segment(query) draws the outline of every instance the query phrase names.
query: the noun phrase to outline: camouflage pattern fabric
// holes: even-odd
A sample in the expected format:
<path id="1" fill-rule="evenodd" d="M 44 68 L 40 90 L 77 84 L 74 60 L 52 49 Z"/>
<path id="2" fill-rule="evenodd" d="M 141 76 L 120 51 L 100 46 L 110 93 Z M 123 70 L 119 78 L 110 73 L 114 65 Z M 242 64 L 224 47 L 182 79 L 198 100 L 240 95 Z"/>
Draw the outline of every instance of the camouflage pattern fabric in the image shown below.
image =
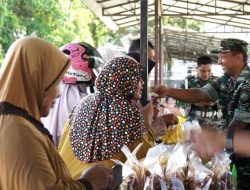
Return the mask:
<path id="1" fill-rule="evenodd" d="M 231 51 L 242 52 L 247 53 L 248 51 L 247 47 L 248 43 L 244 41 L 239 39 L 229 38 L 227 39 L 223 39 L 221 42 L 221 47 L 220 47 L 217 49 L 210 51 L 213 53 L 217 53 Z"/>
<path id="2" fill-rule="evenodd" d="M 235 120 L 241 121 L 248 124 L 245 130 L 246 130 L 250 131 L 250 74 L 249 74 L 248 78 L 238 86 L 239 87 L 235 90 L 233 98 L 230 105 L 229 112 L 230 116 Z M 249 183 L 250 175 L 250 157 L 243 157 L 245 158 L 239 157 L 234 157 L 234 162 L 236 166 L 238 174 L 238 189 L 250 189 L 250 181 Z"/>
<path id="3" fill-rule="evenodd" d="M 240 75 L 235 83 L 234 88 L 230 87 L 231 83 L 230 78 L 224 75 L 215 83 L 211 83 L 209 88 L 208 85 L 202 88 L 207 88 L 212 95 L 214 92 L 211 86 L 216 90 L 219 95 L 219 101 L 223 108 L 223 112 L 225 113 L 224 117 L 226 121 L 224 127 L 226 129 L 228 125 L 233 119 L 244 122 L 248 124 L 245 130 L 250 130 L 250 70 L 249 66 L 246 66 Z M 250 189 L 250 157 L 240 157 L 233 155 L 233 161 L 236 166 L 237 170 L 238 180 L 238 189 Z"/>
<path id="4" fill-rule="evenodd" d="M 250 69 L 248 65 L 243 69 L 243 70 L 237 80 L 238 81 L 232 82 L 231 78 L 225 75 L 224 75 L 217 80 L 211 83 L 206 85 L 202 88 L 207 90 L 208 92 L 212 97 L 210 98 L 214 99 L 214 101 L 218 99 L 219 105 L 220 106 L 222 110 L 223 116 L 222 116 L 225 121 L 224 128 L 228 128 L 227 127 L 233 118 L 235 110 L 236 107 L 238 103 L 236 95 L 239 90 L 246 85 L 242 86 L 240 85 L 244 82 L 247 82 L 248 78 L 250 78 Z M 234 83 L 234 85 L 231 84 Z M 250 124 L 250 119 L 249 122 Z"/>
<path id="5" fill-rule="evenodd" d="M 228 104 L 231 100 L 233 96 L 234 92 L 234 87 L 232 87 L 232 83 L 231 78 L 225 75 L 224 75 L 221 77 L 216 81 L 210 84 L 203 87 L 205 89 L 206 89 L 212 94 L 213 94 L 215 89 L 216 93 L 218 94 L 213 96 L 217 98 L 214 99 L 215 102 L 217 99 L 219 109 L 220 109 L 222 113 L 221 124 L 221 128 L 225 129 L 228 125 L 231 120 L 231 118 L 229 114 L 228 113 L 229 108 L 229 104 Z M 240 84 L 240 80 L 238 83 L 234 84 L 235 87 L 239 85 Z M 213 88 L 213 90 L 210 89 Z"/>
<path id="6" fill-rule="evenodd" d="M 204 107 L 200 107 L 193 104 L 187 104 L 183 102 L 178 101 L 179 106 L 181 106 L 187 113 L 187 117 L 190 119 L 196 119 L 201 123 L 212 124 L 217 118 L 217 105 Z M 191 75 L 187 77 L 184 84 L 181 84 L 181 88 L 185 89 L 188 88 L 200 88 L 204 86 L 209 83 L 214 82 L 219 79 L 217 78 L 219 77 L 212 76 L 206 81 L 203 80 L 198 77 L 198 76 Z"/>

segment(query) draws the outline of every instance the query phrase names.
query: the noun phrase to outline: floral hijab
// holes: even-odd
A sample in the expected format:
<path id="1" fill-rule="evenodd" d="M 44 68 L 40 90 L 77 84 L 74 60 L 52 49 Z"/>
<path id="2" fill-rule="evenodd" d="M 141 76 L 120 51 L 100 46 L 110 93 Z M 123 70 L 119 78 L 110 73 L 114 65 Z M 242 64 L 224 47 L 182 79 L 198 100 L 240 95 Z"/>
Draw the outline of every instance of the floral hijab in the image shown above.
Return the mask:
<path id="1" fill-rule="evenodd" d="M 108 159 L 121 150 L 122 146 L 133 142 L 142 136 L 145 131 L 144 125 L 144 121 L 139 109 L 130 101 L 135 95 L 140 79 L 140 74 L 142 70 L 142 65 L 134 60 L 133 58 L 126 56 L 118 57 L 112 59 L 105 65 L 97 79 L 96 84 L 98 92 L 92 95 L 90 95 L 82 99 L 80 103 L 76 106 L 72 112 L 70 122 L 70 142 L 74 153 L 78 159 L 84 162 L 91 162 Z"/>

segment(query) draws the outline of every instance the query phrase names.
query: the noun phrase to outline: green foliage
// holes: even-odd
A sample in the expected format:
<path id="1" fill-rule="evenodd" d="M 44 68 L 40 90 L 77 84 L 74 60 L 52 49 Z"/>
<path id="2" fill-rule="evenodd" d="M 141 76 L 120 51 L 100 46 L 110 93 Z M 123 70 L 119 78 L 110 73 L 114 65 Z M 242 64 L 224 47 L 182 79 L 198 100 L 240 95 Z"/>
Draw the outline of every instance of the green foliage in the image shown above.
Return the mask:
<path id="1" fill-rule="evenodd" d="M 85 41 L 97 47 L 104 44 L 106 41 L 111 40 L 109 36 L 113 35 L 99 19 L 79 0 L 5 0 L 0 2 L 0 62 L 11 43 L 17 39 L 24 36 L 33 35 L 40 37 L 53 43 L 59 47 L 64 44 L 76 41 Z"/>
<path id="2" fill-rule="evenodd" d="M 92 38 L 94 41 L 94 45 L 95 47 L 99 47 L 100 44 L 104 44 L 105 43 L 105 39 L 103 37 L 107 35 L 109 31 L 108 30 L 102 22 L 100 22 L 100 20 L 95 17 L 92 16 L 92 21 L 88 24 L 91 34 Z"/>
<path id="3" fill-rule="evenodd" d="M 61 11 L 61 6 L 57 0 L 8 0 L 3 2 L 3 6 L 1 6 L 3 14 L 1 14 L 0 27 L 0 35 L 1 37 L 0 42 L 5 52 L 8 48 L 11 43 L 16 39 L 21 37 L 34 34 L 40 37 L 47 38 L 49 34 L 53 32 L 59 26 L 60 22 L 56 22 L 63 19 L 63 15 Z"/>
<path id="4" fill-rule="evenodd" d="M 21 37 L 30 35 L 34 35 L 40 37 L 53 43 L 59 47 L 64 44 L 76 41 L 84 41 L 89 43 L 96 47 L 102 46 L 104 43 L 109 42 L 113 43 L 117 45 L 121 45 L 120 36 L 130 34 L 137 35 L 140 30 L 140 26 L 135 26 L 119 30 L 117 33 L 110 32 L 104 24 L 85 6 L 81 0 L 0 0 L 0 62 L 3 58 L 3 56 L 12 42 Z M 178 26 L 178 27 L 191 29 L 199 31 L 200 23 L 199 21 L 190 20 L 176 17 L 164 17 L 163 23 L 166 25 Z M 148 32 L 154 32 L 154 21 L 150 21 L 148 25 Z"/>
<path id="5" fill-rule="evenodd" d="M 201 21 L 192 20 L 178 17 L 163 17 L 163 25 L 166 26 L 168 25 L 178 27 L 184 29 L 191 29 L 196 31 L 200 31 Z"/>
<path id="6" fill-rule="evenodd" d="M 172 26 L 184 29 L 191 29 L 196 31 L 200 31 L 201 22 L 199 21 L 193 20 L 177 17 L 163 17 L 163 26 Z M 118 30 L 123 35 L 125 35 L 129 33 L 133 35 L 138 35 L 140 32 L 140 25 L 137 26 L 133 26 Z M 155 22 L 156 21 L 152 20 L 148 22 L 148 31 L 149 33 L 153 33 L 155 29 Z"/>

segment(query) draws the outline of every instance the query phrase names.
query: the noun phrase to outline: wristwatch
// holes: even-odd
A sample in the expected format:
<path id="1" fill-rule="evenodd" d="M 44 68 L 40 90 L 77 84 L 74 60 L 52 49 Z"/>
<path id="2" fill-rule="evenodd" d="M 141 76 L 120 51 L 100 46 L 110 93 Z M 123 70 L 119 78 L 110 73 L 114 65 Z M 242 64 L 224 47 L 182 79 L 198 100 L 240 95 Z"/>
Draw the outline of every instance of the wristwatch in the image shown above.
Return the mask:
<path id="1" fill-rule="evenodd" d="M 226 136 L 226 140 L 225 149 L 228 154 L 232 154 L 234 150 L 233 149 L 233 143 L 234 131 L 236 130 L 229 130 L 231 129 L 227 130 Z"/>

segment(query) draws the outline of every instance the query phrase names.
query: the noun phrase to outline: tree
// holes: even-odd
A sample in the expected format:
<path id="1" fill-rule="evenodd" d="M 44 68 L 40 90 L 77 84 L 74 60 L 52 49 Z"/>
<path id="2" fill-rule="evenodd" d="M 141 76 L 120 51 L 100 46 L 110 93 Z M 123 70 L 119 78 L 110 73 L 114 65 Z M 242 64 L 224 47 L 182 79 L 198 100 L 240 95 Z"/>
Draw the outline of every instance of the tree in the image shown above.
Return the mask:
<path id="1" fill-rule="evenodd" d="M 75 41 L 85 41 L 97 47 L 109 40 L 110 34 L 113 35 L 99 19 L 79 0 L 5 0 L 0 2 L 0 9 L 1 13 L 0 18 L 0 61 L 6 52 L 11 43 L 17 39 L 24 36 L 33 35 L 40 37 L 53 43 L 58 46 Z"/>
<path id="2" fill-rule="evenodd" d="M 191 29 L 195 31 L 200 31 L 201 21 L 192 20 L 184 18 L 178 17 L 163 17 L 163 25 L 167 26 L 168 25 L 173 26 L 184 29 Z"/>
<path id="3" fill-rule="evenodd" d="M 62 20 L 64 19 L 60 4 L 57 0 L 7 0 L 2 2 L 1 9 L 2 15 L 1 13 L 0 28 L 0 42 L 5 53 L 12 41 L 23 36 L 30 35 L 34 34 L 45 39 L 50 39 L 48 34 L 52 33 L 55 29 L 59 27 Z"/>

